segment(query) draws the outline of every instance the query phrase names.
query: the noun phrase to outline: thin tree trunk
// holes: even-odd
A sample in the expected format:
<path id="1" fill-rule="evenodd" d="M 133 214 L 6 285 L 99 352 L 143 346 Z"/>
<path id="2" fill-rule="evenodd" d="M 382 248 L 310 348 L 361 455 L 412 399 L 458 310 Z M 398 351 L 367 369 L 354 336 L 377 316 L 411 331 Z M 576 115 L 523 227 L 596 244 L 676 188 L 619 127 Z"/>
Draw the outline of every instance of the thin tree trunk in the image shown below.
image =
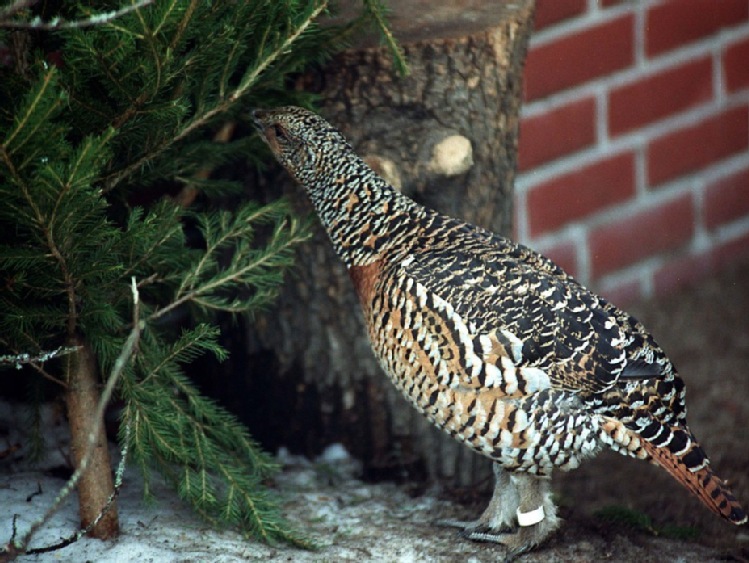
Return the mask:
<path id="1" fill-rule="evenodd" d="M 81 338 L 74 338 L 70 345 L 80 347 L 79 351 L 68 356 L 67 371 L 68 389 L 65 396 L 71 435 L 71 455 L 75 468 L 79 467 L 87 448 L 100 396 L 97 362 L 88 342 Z M 113 490 L 113 480 L 109 453 L 104 425 L 100 423 L 98 432 L 95 437 L 95 446 L 87 469 L 79 481 L 78 488 L 80 521 L 83 528 L 87 527 L 101 512 Z M 104 516 L 91 531 L 89 535 L 96 538 L 105 539 L 117 536 L 119 532 L 118 515 L 116 505 L 112 505 Z"/>
<path id="2" fill-rule="evenodd" d="M 426 206 L 504 234 L 510 234 L 512 188 L 515 172 L 522 69 L 532 24 L 533 0 L 502 2 L 405 0 L 391 4 L 393 26 L 412 71 L 406 78 L 396 75 L 389 52 L 384 47 L 361 45 L 344 52 L 320 72 L 305 76 L 299 86 L 320 91 L 323 114 L 345 134 L 359 154 L 396 187 Z M 349 277 L 320 228 L 299 254 L 296 275 L 286 284 L 278 308 L 255 324 L 248 349 L 266 360 L 262 368 L 249 368 L 250 395 L 262 398 L 246 407 L 264 420 L 282 420 L 273 428 L 278 434 L 263 440 L 269 446 L 284 444 L 312 455 L 326 444 L 338 440 L 363 461 L 368 477 L 436 477 L 466 486 L 491 477 L 490 463 L 430 426 L 394 389 L 371 354 L 357 300 Z M 300 188 L 281 175 L 265 178 L 258 197 L 276 198 L 281 188 L 304 214 L 312 211 Z M 263 432 L 253 423 L 252 433 L 260 438 Z"/>

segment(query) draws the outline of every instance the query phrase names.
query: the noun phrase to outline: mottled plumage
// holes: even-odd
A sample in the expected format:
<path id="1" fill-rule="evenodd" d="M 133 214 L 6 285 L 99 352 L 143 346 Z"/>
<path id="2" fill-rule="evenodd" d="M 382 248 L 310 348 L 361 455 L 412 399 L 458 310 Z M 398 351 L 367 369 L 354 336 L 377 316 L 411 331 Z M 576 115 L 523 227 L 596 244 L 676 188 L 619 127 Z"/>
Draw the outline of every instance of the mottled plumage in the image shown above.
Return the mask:
<path id="1" fill-rule="evenodd" d="M 348 268 L 362 307 L 374 353 L 391 380 L 407 399 L 436 426 L 495 462 L 496 486 L 491 503 L 477 523 L 460 524 L 466 537 L 505 544 L 513 554 L 535 546 L 558 526 L 547 478 L 554 468 L 571 469 L 606 446 L 625 454 L 658 463 L 716 513 L 739 525 L 748 519 L 734 497 L 710 469 L 708 459 L 686 425 L 685 385 L 662 350 L 637 320 L 591 292 L 549 260 L 527 248 L 488 231 L 422 207 L 392 188 L 359 159 L 342 135 L 319 116 L 297 107 L 254 112 L 256 126 L 276 157 L 305 188 L 338 254 Z"/>

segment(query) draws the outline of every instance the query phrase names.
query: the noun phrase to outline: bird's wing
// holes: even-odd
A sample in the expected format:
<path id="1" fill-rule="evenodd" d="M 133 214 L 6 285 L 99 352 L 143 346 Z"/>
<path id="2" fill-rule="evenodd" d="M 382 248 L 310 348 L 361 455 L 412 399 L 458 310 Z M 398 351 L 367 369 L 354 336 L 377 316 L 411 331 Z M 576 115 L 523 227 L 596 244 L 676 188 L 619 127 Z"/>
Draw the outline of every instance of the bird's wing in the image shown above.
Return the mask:
<path id="1" fill-rule="evenodd" d="M 531 250 L 483 230 L 455 222 L 455 228 L 446 230 L 449 242 L 432 240 L 413 249 L 409 257 L 399 263 L 400 275 L 407 277 L 432 299 L 431 307 L 441 312 L 465 347 L 469 366 L 463 373 L 461 384 L 473 387 L 506 386 L 510 395 L 548 386 L 555 388 L 600 395 L 618 385 L 637 386 L 636 380 L 661 378 L 672 367 L 650 336 L 635 320 L 584 288 L 552 262 Z M 482 366 L 477 367 L 476 357 L 482 361 Z"/>

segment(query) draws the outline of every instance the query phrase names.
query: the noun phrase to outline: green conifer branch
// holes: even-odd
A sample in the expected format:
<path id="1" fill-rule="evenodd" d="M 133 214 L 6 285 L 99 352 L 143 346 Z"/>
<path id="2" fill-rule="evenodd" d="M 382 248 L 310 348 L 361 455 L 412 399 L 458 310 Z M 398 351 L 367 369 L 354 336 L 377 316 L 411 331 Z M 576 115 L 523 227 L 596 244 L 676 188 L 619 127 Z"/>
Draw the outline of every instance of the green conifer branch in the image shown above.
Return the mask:
<path id="1" fill-rule="evenodd" d="M 397 70 L 403 76 L 407 76 L 410 72 L 403 50 L 391 32 L 388 24 L 386 18 L 387 9 L 382 0 L 363 0 L 365 8 L 369 13 L 374 23 L 378 29 L 393 58 Z"/>
<path id="2" fill-rule="evenodd" d="M 150 494 L 148 473 L 156 467 L 209 522 L 235 525 L 262 538 L 304 544 L 279 514 L 277 501 L 261 483 L 277 469 L 234 416 L 200 394 L 181 369 L 205 351 L 224 358 L 215 327 L 195 323 L 178 336 L 169 314 L 181 307 L 205 317 L 216 311 L 252 313 L 269 302 L 293 261 L 292 248 L 309 235 L 284 202 L 263 206 L 248 204 L 230 212 L 185 210 L 168 198 L 134 205 L 133 200 L 147 190 L 154 195 L 176 180 L 203 190 L 228 190 L 237 183 L 213 175 L 217 165 L 238 157 L 257 160 L 257 141 L 252 137 L 216 145 L 207 129 L 221 117 L 233 118 L 245 102 L 309 104 L 311 95 L 282 89 L 287 75 L 339 49 L 354 27 L 317 29 L 315 19 L 327 8 L 328 0 L 281 2 L 276 0 L 160 2 L 133 1 L 110 18 L 74 3 L 27 3 L 13 17 L 39 17 L 55 37 L 37 34 L 25 57 L 0 79 L 0 224 L 7 235 L 0 243 L 0 306 L 0 346 L 16 354 L 54 349 L 74 332 L 97 357 L 100 373 L 117 373 L 117 391 L 125 402 L 122 427 L 133 431 L 119 436 L 146 477 L 146 496 Z M 31 367 L 46 378 L 64 386 L 55 362 L 30 362 Z M 133 323 L 128 281 L 137 277 L 141 320 Z M 141 327 L 135 360 L 120 365 L 134 327 Z M 198 226 L 204 247 L 188 244 L 185 224 Z M 65 61 L 58 67 L 44 61 L 51 48 Z M 67 25 L 97 19 L 97 25 Z M 187 326 L 199 316 L 181 317 Z"/>
<path id="3" fill-rule="evenodd" d="M 143 208 L 134 208 L 128 219 L 123 238 L 123 252 L 126 257 L 126 265 L 121 276 L 142 275 L 151 274 L 146 277 L 139 277 L 139 287 L 176 276 L 181 277 L 183 265 L 174 263 L 184 252 L 184 234 L 181 220 L 184 210 L 170 200 L 165 199 L 150 209 L 147 214 Z M 170 266 L 180 266 L 169 273 Z"/>
<path id="4" fill-rule="evenodd" d="M 200 349 L 213 349 L 217 332 L 214 328 L 203 325 L 196 330 L 185 332 L 169 354 L 170 361 L 148 368 L 152 375 L 141 381 L 130 380 L 124 388 L 125 396 L 132 397 L 123 415 L 124 421 L 133 427 L 132 450 L 137 462 L 148 471 L 149 460 L 174 484 L 180 496 L 192 505 L 193 509 L 215 525 L 240 525 L 266 541 L 282 541 L 308 546 L 296 533 L 292 532 L 267 493 L 259 486 L 260 480 L 273 473 L 276 467 L 269 457 L 258 449 L 244 428 L 211 401 L 200 395 L 181 372 L 177 364 L 190 361 Z M 163 426 L 159 412 L 169 412 L 169 417 L 182 422 L 172 426 Z M 142 348 L 142 362 L 151 355 L 148 350 Z"/>
<path id="5" fill-rule="evenodd" d="M 312 10 L 308 13 L 304 14 L 302 19 L 280 43 L 274 46 L 266 53 L 264 48 L 260 50 L 261 58 L 257 64 L 247 70 L 236 88 L 212 107 L 203 111 L 191 119 L 173 136 L 166 138 L 148 153 L 143 155 L 132 163 L 105 180 L 103 189 L 105 193 L 110 191 L 126 178 L 144 165 L 207 124 L 219 114 L 225 113 L 247 94 L 257 81 L 263 72 L 280 57 L 288 52 L 291 47 L 328 6 L 328 0 L 314 0 Z"/>
<path id="6" fill-rule="evenodd" d="M 296 245 L 308 239 L 310 233 L 294 218 L 284 218 L 288 209 L 282 201 L 261 207 L 250 203 L 234 213 L 222 212 L 214 214 L 204 214 L 198 217 L 200 227 L 206 241 L 206 250 L 184 275 L 172 301 L 165 307 L 154 312 L 149 320 L 156 320 L 178 307 L 189 302 L 208 310 L 221 310 L 234 313 L 256 308 L 268 301 L 273 292 L 268 290 L 279 283 L 278 270 L 290 265 Z M 261 249 L 254 249 L 250 244 L 257 226 L 270 221 L 276 223 L 267 244 Z M 250 297 L 229 299 L 218 293 L 232 287 L 254 287 L 257 293 Z M 219 266 L 219 255 L 229 244 L 234 245 L 234 254 L 228 266 Z"/>
<path id="7" fill-rule="evenodd" d="M 200 0 L 191 0 L 189 5 L 185 11 L 183 16 L 178 25 L 169 47 L 170 51 L 174 51 L 181 40 L 190 21 L 191 21 Z"/>
<path id="8" fill-rule="evenodd" d="M 26 144 L 39 135 L 39 130 L 47 124 L 51 118 L 60 108 L 64 101 L 64 97 L 55 93 L 57 70 L 53 67 L 48 69 L 34 87 L 26 96 L 23 104 L 14 118 L 14 125 L 8 132 L 0 148 L 3 162 L 17 183 L 22 184 L 21 173 L 26 167 L 42 151 L 40 147 L 26 155 L 20 163 L 16 163 L 13 158 L 17 153 L 21 153 Z"/>

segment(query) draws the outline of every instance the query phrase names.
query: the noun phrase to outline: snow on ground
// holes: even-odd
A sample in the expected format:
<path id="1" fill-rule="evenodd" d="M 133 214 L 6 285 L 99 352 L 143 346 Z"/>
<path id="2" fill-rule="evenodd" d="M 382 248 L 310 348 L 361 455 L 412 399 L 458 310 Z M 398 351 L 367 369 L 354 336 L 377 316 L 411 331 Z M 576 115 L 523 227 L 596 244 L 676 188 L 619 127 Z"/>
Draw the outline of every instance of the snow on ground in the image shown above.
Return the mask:
<path id="1" fill-rule="evenodd" d="M 317 551 L 305 551 L 282 545 L 270 546 L 245 538 L 233 530 L 215 531 L 199 519 L 177 498 L 175 493 L 154 478 L 153 489 L 158 501 L 151 505 L 144 503 L 138 470 L 128 468 L 118 501 L 121 533 L 117 540 L 103 541 L 84 538 L 63 549 L 44 554 L 19 557 L 18 561 L 38 562 L 153 563 L 229 563 L 245 561 L 311 562 L 316 561 L 355 562 L 462 562 L 477 563 L 503 560 L 502 548 L 493 544 L 477 544 L 459 538 L 454 530 L 435 526 L 434 522 L 443 519 L 469 519 L 476 516 L 482 507 L 469 510 L 449 501 L 434 488 L 422 496 L 412 497 L 407 488 L 390 483 L 367 484 L 355 478 L 361 469 L 341 445 L 331 445 L 317 460 L 311 461 L 281 450 L 277 458 L 284 468 L 275 483 L 283 499 L 282 509 L 294 526 L 318 545 Z M 11 540 L 14 515 L 19 534 L 46 511 L 66 481 L 50 470 L 66 462 L 67 430 L 63 416 L 52 407 L 44 410 L 44 425 L 51 451 L 44 463 L 31 466 L 25 459 L 23 446 L 30 442 L 22 430 L 29 428 L 28 411 L 0 401 L 0 547 Z M 663 539 L 617 527 L 603 528 L 598 524 L 572 517 L 555 537 L 539 549 L 520 558 L 525 562 L 599 561 L 678 562 L 684 563 L 725 560 L 736 555 L 690 542 Z M 49 523 L 34 536 L 30 547 L 47 546 L 69 536 L 78 526 L 77 499 L 73 494 Z M 1 453 L 11 451 L 16 443 L 22 448 L 3 458 Z"/>
<path id="2" fill-rule="evenodd" d="M 157 503 L 144 503 L 142 481 L 137 470 L 127 469 L 118 501 L 121 535 L 116 540 L 102 541 L 84 538 L 65 548 L 50 553 L 20 557 L 19 561 L 56 562 L 137 562 L 145 563 L 214 561 L 221 563 L 258 560 L 267 561 L 317 561 L 331 558 L 342 561 L 381 560 L 410 562 L 429 559 L 429 541 L 399 541 L 387 535 L 398 534 L 402 521 L 420 521 L 427 529 L 434 505 L 441 502 L 429 496 L 414 500 L 393 484 L 367 485 L 353 478 L 359 467 L 341 445 L 333 444 L 314 463 L 281 450 L 278 457 L 285 469 L 276 482 L 285 495 L 284 510 L 296 527 L 320 546 L 319 551 L 305 551 L 281 545 L 269 546 L 246 538 L 233 530 L 215 531 L 193 514 L 174 492 L 154 477 L 153 488 Z M 21 448 L 0 461 L 0 546 L 11 540 L 13 520 L 20 535 L 47 510 L 65 483 L 64 479 L 54 476 L 52 470 L 66 463 L 67 433 L 64 419 L 51 407 L 44 407 L 44 422 L 48 443 L 53 445 L 46 459 L 32 466 L 25 460 L 23 444 L 28 444 L 29 410 L 0 400 L 0 452 L 10 452 L 17 443 Z M 30 548 L 51 545 L 70 535 L 78 526 L 77 497 L 72 494 L 49 522 L 33 538 Z M 370 533 L 374 536 L 367 543 L 357 540 L 348 543 L 345 539 Z M 371 524 L 373 520 L 390 521 L 389 532 Z M 470 560 L 470 551 L 461 559 Z M 119 453 L 113 450 L 113 460 Z"/>

